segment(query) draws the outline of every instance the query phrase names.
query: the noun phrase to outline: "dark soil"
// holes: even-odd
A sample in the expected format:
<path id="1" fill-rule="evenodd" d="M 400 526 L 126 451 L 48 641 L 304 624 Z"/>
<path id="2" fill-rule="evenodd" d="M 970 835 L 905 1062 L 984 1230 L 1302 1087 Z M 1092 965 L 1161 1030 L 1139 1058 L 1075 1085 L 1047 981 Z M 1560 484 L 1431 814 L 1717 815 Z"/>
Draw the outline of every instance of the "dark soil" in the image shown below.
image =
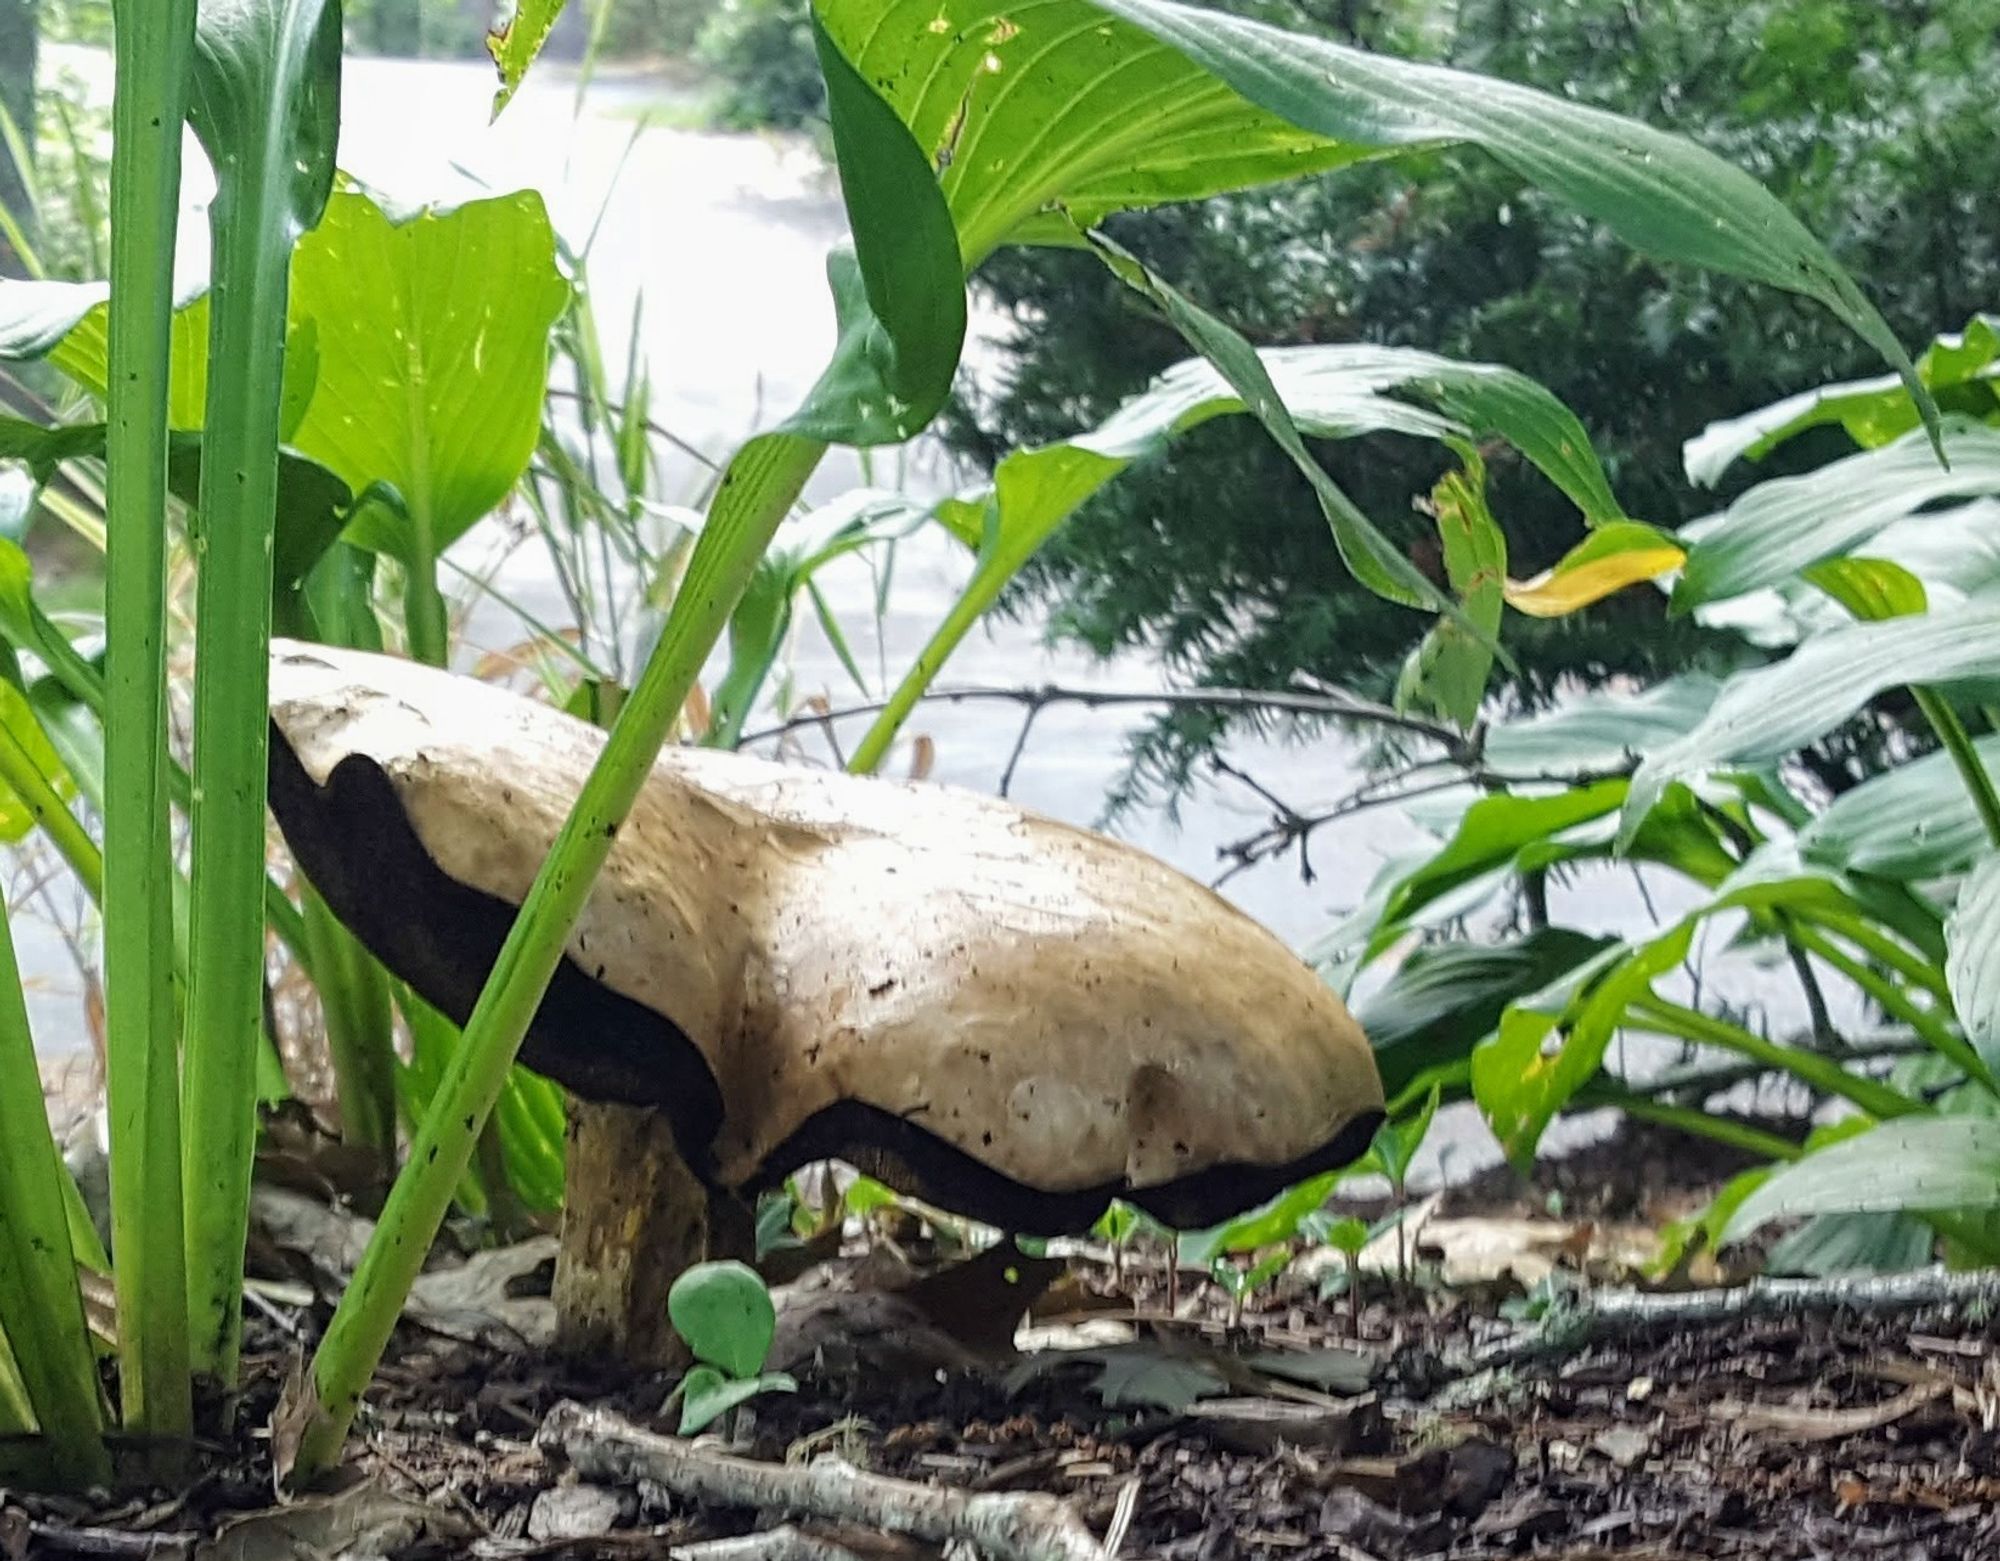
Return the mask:
<path id="1" fill-rule="evenodd" d="M 1477 1321 L 1470 1307 L 1439 1317 L 1383 1299 L 1363 1313 L 1365 1341 L 1383 1350 L 1379 1410 L 1353 1415 L 1346 1447 L 1240 1452 L 1177 1413 L 1099 1407 L 1082 1372 L 1050 1372 L 1013 1394 L 982 1373 L 807 1381 L 799 1396 L 761 1399 L 734 1429 L 748 1452 L 777 1460 L 800 1448 L 833 1452 L 882 1473 L 990 1490 L 1054 1490 L 1101 1526 L 1129 1480 L 1142 1483 L 1125 1555 L 1171 1558 L 1601 1556 L 1787 1558 L 2000 1558 L 2000 1396 L 1995 1323 L 1957 1316 L 1827 1317 L 1684 1331 L 1641 1349 L 1597 1348 L 1497 1382 L 1477 1401 L 1440 1412 L 1429 1394 L 1441 1355 L 1466 1342 Z M 438 1553 L 528 1535 L 538 1498 L 565 1474 L 532 1440 L 545 1412 L 566 1396 L 603 1403 L 657 1429 L 668 1380 L 625 1381 L 411 1333 L 382 1374 L 350 1472 L 421 1503 L 434 1519 L 390 1554 Z M 272 1506 L 267 1443 L 252 1437 L 181 1495 L 104 1510 L 16 1495 L 0 1508 L 0 1555 L 177 1554 L 233 1518 Z M 664 1555 L 671 1543 L 746 1530 L 771 1516 L 744 1512 L 680 1512 L 635 1492 L 602 1537 L 533 1546 L 535 1554 Z M 1232 1344 L 1348 1342 L 1345 1305 L 1285 1311 L 1242 1328 Z M 252 1356 L 242 1422 L 264 1424 L 293 1355 L 289 1347 Z M 241 1547 L 255 1519 L 230 1554 L 332 1555 L 288 1533 L 283 1548 Z"/>
<path id="2" fill-rule="evenodd" d="M 1100 1534 L 1129 1484 L 1139 1482 L 1133 1520 L 1119 1555 L 1193 1561 L 1403 1561 L 1413 1557 L 1738 1558 L 1742 1561 L 2000 1561 L 2000 1319 L 1938 1309 L 1862 1315 L 1849 1311 L 1687 1327 L 1637 1346 L 1597 1345 L 1480 1378 L 1456 1363 L 1515 1324 L 1498 1317 L 1508 1295 L 1378 1284 L 1356 1322 L 1345 1297 L 1282 1296 L 1234 1325 L 1219 1290 L 1136 1262 L 1125 1273 L 1079 1265 L 1046 1303 L 1068 1319 L 1123 1320 L 1138 1350 L 1196 1364 L 1263 1351 L 1359 1350 L 1371 1391 L 1318 1397 L 1315 1444 L 1254 1451 L 1189 1410 L 1104 1405 L 1082 1356 L 1007 1388 L 1007 1369 L 939 1369 L 937 1352 L 891 1317 L 825 1333 L 799 1370 L 799 1394 L 759 1398 L 725 1427 L 740 1452 L 778 1462 L 830 1451 L 877 1473 L 986 1491 L 1046 1491 L 1066 1497 Z M 0 1492 L 0 1561 L 46 1555 L 287 1557 L 462 1555 L 666 1556 L 673 1545 L 767 1527 L 782 1514 L 684 1508 L 650 1487 L 581 1493 L 559 1456 L 535 1444 L 544 1416 L 565 1398 L 601 1405 L 659 1432 L 673 1431 L 672 1377 L 635 1377 L 403 1329 L 350 1445 L 346 1494 L 276 1509 L 266 1426 L 325 1309 L 256 1311 L 234 1437 L 215 1439 L 195 1480 L 113 1506 Z M 1578 1198 L 1596 1188 L 1590 1218 L 1658 1213 L 1641 1199 L 1646 1155 L 1609 1152 L 1569 1174 Z M 1289 1405 L 1315 1398 L 1254 1376 L 1229 1394 L 1267 1390 Z M 562 1518 L 571 1498 L 595 1498 L 594 1516 Z M 1548 1190 L 1514 1191 L 1518 1207 L 1539 1207 Z M 349 1519 L 362 1508 L 381 1521 L 358 1535 Z"/>

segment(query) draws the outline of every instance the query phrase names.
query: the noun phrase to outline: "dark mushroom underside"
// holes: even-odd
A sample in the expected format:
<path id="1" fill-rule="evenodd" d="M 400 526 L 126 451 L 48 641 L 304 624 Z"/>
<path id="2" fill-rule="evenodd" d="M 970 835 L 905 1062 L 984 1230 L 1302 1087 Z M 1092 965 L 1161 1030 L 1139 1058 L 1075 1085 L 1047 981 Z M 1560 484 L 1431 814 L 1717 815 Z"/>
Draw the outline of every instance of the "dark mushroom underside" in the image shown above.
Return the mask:
<path id="1" fill-rule="evenodd" d="M 322 786 L 313 781 L 274 722 L 271 734 L 270 805 L 298 865 L 336 915 L 389 970 L 459 1024 L 467 1020 L 516 915 L 517 907 L 452 879 L 434 862 L 409 823 L 388 776 L 364 755 L 342 759 Z M 1379 1111 L 1362 1112 L 1322 1146 L 1284 1165 L 1220 1163 L 1166 1183 L 1135 1190 L 1119 1182 L 1063 1191 L 1040 1190 L 993 1169 L 912 1119 L 849 1098 L 814 1113 L 765 1159 L 745 1193 L 776 1186 L 801 1165 L 834 1157 L 940 1207 L 1017 1232 L 1051 1234 L 1087 1230 L 1113 1198 L 1126 1198 L 1174 1228 L 1199 1228 L 1236 1213 L 1311 1175 L 1348 1163 L 1364 1151 L 1382 1117 Z M 602 984 L 565 957 L 546 992 L 522 1049 L 521 1061 L 586 1099 L 657 1108 L 668 1116 L 681 1155 L 704 1181 L 714 1181 L 713 1137 L 724 1108 L 718 1086 L 698 1048 L 666 1017 Z"/>

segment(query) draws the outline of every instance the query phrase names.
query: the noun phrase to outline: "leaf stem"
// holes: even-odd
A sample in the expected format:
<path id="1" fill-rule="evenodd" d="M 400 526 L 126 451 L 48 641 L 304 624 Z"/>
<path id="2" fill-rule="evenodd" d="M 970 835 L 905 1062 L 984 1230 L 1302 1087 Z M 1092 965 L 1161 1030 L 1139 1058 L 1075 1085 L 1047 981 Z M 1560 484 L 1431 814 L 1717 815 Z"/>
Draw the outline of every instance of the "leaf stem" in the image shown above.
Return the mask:
<path id="1" fill-rule="evenodd" d="M 66 1177 L 50 1130 L 9 921 L 0 915 L 0 1322 L 12 1347 L 14 1367 L 45 1438 L 56 1478 L 76 1489 L 108 1480 L 111 1468 L 103 1440 L 101 1394 L 73 1262 L 61 1179 Z"/>
<path id="2" fill-rule="evenodd" d="M 95 905 L 102 909 L 104 889 L 102 853 L 34 760 L 11 725 L 0 720 L 0 778 L 26 808 L 80 882 Z"/>
<path id="3" fill-rule="evenodd" d="M 120 1398 L 126 1427 L 151 1437 L 185 1441 L 192 1427 L 182 1214 L 178 1060 L 176 1052 L 168 801 L 165 638 L 167 455 L 171 322 L 182 143 L 196 7 L 193 0 L 114 0 L 115 75 L 111 183 L 111 282 L 107 385 L 105 770 L 105 988 L 112 1225 L 119 1316 Z"/>
<path id="4" fill-rule="evenodd" d="M 1649 993 L 1638 998 L 1632 1006 L 1639 1028 L 1727 1050 L 1772 1070 L 1784 1072 L 1824 1094 L 1846 1099 L 1874 1117 L 1885 1118 L 1927 1111 L 1926 1105 L 1866 1076 L 1855 1074 L 1824 1054 L 1772 1041 L 1745 1028 Z"/>
<path id="5" fill-rule="evenodd" d="M 1595 1104 L 1614 1106 L 1630 1116 L 1735 1147 L 1763 1158 L 1785 1161 L 1799 1160 L 1803 1152 L 1799 1145 L 1783 1137 L 1733 1119 L 1696 1108 L 1677 1106 L 1608 1086 L 1597 1085 L 1579 1093 L 1579 1099 Z"/>
<path id="6" fill-rule="evenodd" d="M 327 97 L 337 94 L 338 40 L 325 48 L 324 0 L 266 0 L 260 17 L 197 29 L 197 64 L 202 86 L 193 120 L 216 171 L 217 191 L 210 207 L 213 286 L 198 510 L 189 949 L 182 1177 L 192 1358 L 197 1368 L 233 1387 L 240 1349 L 243 1261 L 258 1123 L 256 1058 L 263 1039 L 269 655 L 290 263 L 298 232 L 315 219 L 331 178 L 332 141 L 316 123 Z"/>
<path id="7" fill-rule="evenodd" d="M 683 709 L 689 691 L 778 525 L 826 450 L 821 442 L 777 432 L 750 440 L 732 460 L 668 621 L 517 917 L 410 1149 L 409 1164 L 392 1191 L 380 1222 L 312 1363 L 310 1412 L 289 1479 L 296 1486 L 334 1463 L 349 1424 L 506 1078 L 519 1046 L 617 832 Z"/>
<path id="8" fill-rule="evenodd" d="M 948 659 L 1026 559 L 997 552 L 981 559 L 971 579 L 914 660 L 856 746 L 846 768 L 855 774 L 872 774 L 879 768 L 913 709 L 920 702 Z"/>
<path id="9" fill-rule="evenodd" d="M 1945 697 L 1934 688 L 1912 685 L 1910 692 L 1945 749 L 1949 752 L 1993 844 L 2000 847 L 2000 794 L 1985 767 L 1964 724 Z"/>
<path id="10" fill-rule="evenodd" d="M 1966 1040 L 1954 1033 L 1940 1014 L 1913 1001 L 1910 996 L 1863 961 L 1828 938 L 1817 929 L 1800 922 L 1793 927 L 1791 936 L 1799 945 L 1839 971 L 1877 1003 L 1884 1012 L 1910 1026 L 1932 1049 L 1990 1090 L 2000 1090 L 1990 1070 Z"/>

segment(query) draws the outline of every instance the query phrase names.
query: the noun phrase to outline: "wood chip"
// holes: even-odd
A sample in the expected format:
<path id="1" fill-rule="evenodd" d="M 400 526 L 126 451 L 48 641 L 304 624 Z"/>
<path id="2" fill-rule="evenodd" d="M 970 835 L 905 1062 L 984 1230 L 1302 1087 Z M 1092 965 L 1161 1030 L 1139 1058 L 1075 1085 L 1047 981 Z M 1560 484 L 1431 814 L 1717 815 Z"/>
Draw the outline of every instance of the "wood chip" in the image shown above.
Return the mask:
<path id="1" fill-rule="evenodd" d="M 1335 1406 L 1318 1406 L 1261 1398 L 1228 1398 L 1203 1401 L 1190 1407 L 1184 1414 L 1190 1427 L 1237 1451 L 1265 1454 L 1273 1452 L 1281 1445 L 1340 1454 L 1356 1451 L 1380 1430 L 1382 1419 L 1378 1399 L 1369 1393 Z"/>

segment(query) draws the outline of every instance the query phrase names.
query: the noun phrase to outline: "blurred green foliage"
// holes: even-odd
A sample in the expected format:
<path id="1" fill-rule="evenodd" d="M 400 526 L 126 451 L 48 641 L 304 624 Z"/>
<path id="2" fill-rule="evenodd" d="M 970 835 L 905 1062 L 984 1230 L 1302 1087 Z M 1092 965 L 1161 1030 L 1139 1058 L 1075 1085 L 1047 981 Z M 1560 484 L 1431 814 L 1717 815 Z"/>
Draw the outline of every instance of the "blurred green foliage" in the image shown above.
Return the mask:
<path id="1" fill-rule="evenodd" d="M 1370 340 L 1513 365 L 1539 378 L 1582 416 L 1631 515 L 1675 526 L 1710 507 L 1681 477 L 1679 444 L 1709 422 L 1807 386 L 1874 371 L 1863 349 L 1807 306 L 1715 276 L 1662 269 L 1486 159 L 1444 155 L 1115 221 L 1115 236 L 1262 345 Z M 1456 9 L 1364 0 L 1274 0 L 1262 13 L 1353 42 L 1478 69 L 1615 109 L 1689 135 L 1759 175 L 1856 272 L 1906 342 L 1958 324 L 2000 294 L 2000 212 L 1965 170 L 2000 167 L 2000 126 L 1981 87 L 2000 66 L 1993 0 L 1557 0 L 1467 0 Z M 1154 645 L 1184 677 L 1220 684 L 1280 687 L 1300 669 L 1381 695 L 1425 622 L 1363 591 L 1341 570 L 1304 482 L 1271 443 L 1240 422 L 1216 422 L 1104 491 L 1043 550 L 1011 599 L 1051 610 L 1051 633 L 1099 650 Z M 1087 254 L 1013 250 L 995 258 L 977 279 L 1021 328 L 981 387 L 963 386 L 947 430 L 955 448 L 981 462 L 1095 422 L 1186 350 Z M 1534 702 L 1565 678 L 1658 673 L 1741 655 L 1735 643 L 1666 619 L 1659 595 L 1641 588 L 1575 618 L 1523 625 L 1508 641 L 1521 666 L 1509 692 Z M 1439 474 L 1440 453 L 1418 442 L 1378 438 L 1319 450 L 1346 491 L 1435 571 L 1435 528 L 1411 506 Z M 1494 507 L 1508 533 L 1516 577 L 1548 565 L 1574 533 L 1566 502 L 1522 463 L 1494 460 Z M 1233 717 L 1181 713 L 1152 730 L 1139 748 L 1134 785 L 1174 788 Z M 1829 449 L 1803 439 L 1772 470 L 1811 466 Z"/>
<path id="2" fill-rule="evenodd" d="M 717 94 L 709 110 L 716 123 L 727 128 L 797 128 L 825 120 L 825 90 L 817 67 L 806 0 L 720 0 L 700 32 L 696 58 L 716 77 Z"/>

